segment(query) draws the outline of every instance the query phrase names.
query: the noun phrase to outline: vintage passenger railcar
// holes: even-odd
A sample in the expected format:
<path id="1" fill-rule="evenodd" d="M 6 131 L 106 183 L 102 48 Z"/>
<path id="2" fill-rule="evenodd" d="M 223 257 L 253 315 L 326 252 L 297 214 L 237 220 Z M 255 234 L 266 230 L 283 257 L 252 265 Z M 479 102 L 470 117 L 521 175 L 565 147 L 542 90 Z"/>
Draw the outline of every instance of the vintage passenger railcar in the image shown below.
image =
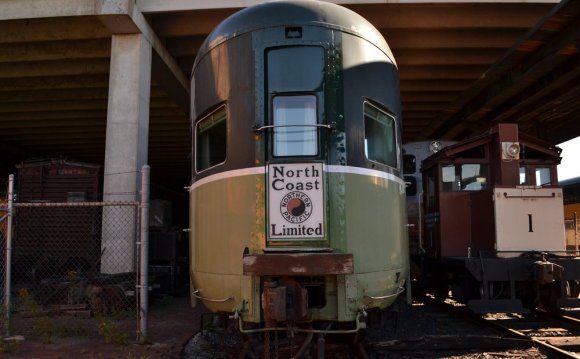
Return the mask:
<path id="1" fill-rule="evenodd" d="M 392 304 L 404 286 L 408 273 L 408 247 L 406 230 L 405 185 L 402 174 L 399 80 L 395 60 L 384 38 L 371 24 L 355 13 L 338 5 L 316 1 L 276 1 L 249 7 L 233 15 L 218 26 L 201 47 L 194 63 L 191 84 L 192 94 L 193 170 L 190 191 L 191 255 L 191 283 L 193 300 L 201 300 L 213 312 L 234 312 L 240 319 L 240 330 L 245 331 L 250 323 L 257 324 L 260 330 L 285 330 L 348 333 L 364 327 L 364 316 L 372 308 L 384 308 Z"/>
<path id="2" fill-rule="evenodd" d="M 560 149 L 553 145 L 519 132 L 517 124 L 499 124 L 483 134 L 447 147 L 424 160 L 421 168 L 423 175 L 423 227 L 423 282 L 441 300 L 451 292 L 454 298 L 465 302 L 476 311 L 523 311 L 541 305 L 550 310 L 568 306 L 578 306 L 578 281 L 580 277 L 580 266 L 574 252 L 567 252 L 564 227 L 562 190 L 557 181 L 557 166 L 560 161 Z"/>

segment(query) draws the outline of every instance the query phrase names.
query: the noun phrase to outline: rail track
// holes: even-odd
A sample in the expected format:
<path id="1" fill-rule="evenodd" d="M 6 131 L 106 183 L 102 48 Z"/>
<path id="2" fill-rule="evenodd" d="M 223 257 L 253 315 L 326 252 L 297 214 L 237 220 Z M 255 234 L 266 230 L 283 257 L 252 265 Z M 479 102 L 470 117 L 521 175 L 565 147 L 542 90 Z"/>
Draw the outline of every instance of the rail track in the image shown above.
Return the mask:
<path id="1" fill-rule="evenodd" d="M 206 331 L 195 336 L 184 352 L 183 359 L 220 358 L 324 358 L 339 359 L 362 358 L 439 358 L 443 357 L 466 358 L 475 358 L 487 353 L 494 357 L 510 357 L 547 358 L 529 337 L 516 337 L 514 333 L 484 324 L 480 317 L 474 316 L 462 306 L 453 303 L 442 306 L 428 299 L 416 298 L 412 306 L 401 305 L 388 312 L 367 330 L 365 340 L 360 343 L 353 343 L 351 338 L 344 337 L 337 341 L 327 336 L 322 344 L 318 336 L 314 336 L 308 349 L 300 352 L 302 345 L 302 338 L 289 338 L 286 333 L 281 332 L 277 339 L 272 332 L 267 339 L 264 335 L 256 335 L 251 338 L 244 338 L 232 327 Z M 325 355 L 321 357 L 317 350 L 320 344 L 325 345 Z"/>
<path id="2" fill-rule="evenodd" d="M 510 333 L 519 338 L 527 338 L 546 351 L 566 358 L 580 358 L 580 319 L 574 317 L 569 315 L 559 314 L 557 315 L 538 310 L 528 314 L 523 315 L 515 314 L 488 314 L 481 318 L 485 323 Z"/>
<path id="3" fill-rule="evenodd" d="M 558 357 L 571 358 L 580 358 L 580 311 L 564 311 L 560 313 L 552 313 L 539 309 L 526 314 L 514 313 L 488 313 L 484 315 L 472 313 L 464 306 L 450 299 L 443 303 L 437 302 L 428 296 L 422 296 L 428 301 L 443 308 L 447 308 L 453 316 L 484 325 L 494 329 L 506 336 L 516 339 L 529 341 L 546 353 L 551 353 Z"/>

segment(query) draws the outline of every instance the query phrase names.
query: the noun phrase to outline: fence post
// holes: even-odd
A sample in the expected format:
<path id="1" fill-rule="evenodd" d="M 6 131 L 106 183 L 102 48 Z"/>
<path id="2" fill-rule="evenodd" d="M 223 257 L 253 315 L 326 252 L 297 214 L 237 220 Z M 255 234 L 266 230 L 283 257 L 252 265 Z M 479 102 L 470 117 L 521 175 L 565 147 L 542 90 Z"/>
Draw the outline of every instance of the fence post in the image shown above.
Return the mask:
<path id="1" fill-rule="evenodd" d="M 140 318 L 139 331 L 139 340 L 142 344 L 147 340 L 148 334 L 148 269 L 149 225 L 149 208 L 150 186 L 150 166 L 146 165 L 142 166 L 141 196 L 140 241 L 140 272 L 138 288 L 139 288 L 139 314 Z"/>
<path id="2" fill-rule="evenodd" d="M 5 262 L 6 266 L 5 273 L 5 299 L 4 297 L 5 305 L 5 328 L 6 336 L 10 336 L 11 292 L 11 275 L 12 239 L 12 220 L 14 184 L 14 174 L 9 174 L 8 193 L 8 199 L 6 237 L 6 251 Z"/>

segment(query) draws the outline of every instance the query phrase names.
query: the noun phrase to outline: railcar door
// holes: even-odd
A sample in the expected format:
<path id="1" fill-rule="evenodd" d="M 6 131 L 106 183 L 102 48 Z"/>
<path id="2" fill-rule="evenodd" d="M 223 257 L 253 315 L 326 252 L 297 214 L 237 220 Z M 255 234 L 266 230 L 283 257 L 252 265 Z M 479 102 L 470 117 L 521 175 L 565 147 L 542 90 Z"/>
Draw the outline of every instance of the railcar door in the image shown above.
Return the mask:
<path id="1" fill-rule="evenodd" d="M 326 162 L 325 139 L 329 126 L 324 123 L 324 59 L 325 49 L 321 46 L 270 47 L 265 53 L 266 75 L 266 117 L 269 131 L 266 154 L 267 212 L 266 251 L 311 250 L 321 251 L 329 247 L 326 219 L 324 166 Z"/>

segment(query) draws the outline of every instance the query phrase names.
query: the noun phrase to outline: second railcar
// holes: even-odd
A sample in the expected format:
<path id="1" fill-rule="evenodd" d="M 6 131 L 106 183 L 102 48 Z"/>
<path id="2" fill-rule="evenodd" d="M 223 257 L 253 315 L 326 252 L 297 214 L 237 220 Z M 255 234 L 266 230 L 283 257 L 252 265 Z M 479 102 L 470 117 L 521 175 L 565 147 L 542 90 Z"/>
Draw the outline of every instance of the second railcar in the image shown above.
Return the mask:
<path id="1" fill-rule="evenodd" d="M 404 286 L 408 273 L 408 247 L 406 231 L 405 186 L 402 174 L 400 102 L 397 68 L 389 47 L 378 31 L 359 15 L 338 5 L 315 1 L 277 1 L 246 8 L 227 19 L 212 32 L 200 49 L 193 67 L 192 80 L 193 171 L 190 192 L 191 256 L 191 283 L 193 300 L 201 300 L 212 311 L 236 312 L 244 331 L 247 323 L 259 324 L 264 331 L 290 327 L 293 331 L 352 332 L 364 327 L 364 317 L 370 308 L 384 308 L 392 304 Z"/>
<path id="2" fill-rule="evenodd" d="M 454 298 L 465 302 L 474 310 L 480 312 L 507 311 L 511 312 L 524 311 L 540 306 L 552 311 L 565 307 L 580 307 L 579 293 L 580 265 L 576 252 L 567 250 L 564 228 L 562 187 L 558 186 L 556 169 L 561 160 L 559 147 L 520 132 L 516 124 L 498 124 L 483 133 L 447 147 L 424 160 L 421 167 L 423 174 L 423 215 L 424 238 L 423 282 L 428 290 L 432 290 L 437 298 L 444 299 L 451 293 Z"/>

